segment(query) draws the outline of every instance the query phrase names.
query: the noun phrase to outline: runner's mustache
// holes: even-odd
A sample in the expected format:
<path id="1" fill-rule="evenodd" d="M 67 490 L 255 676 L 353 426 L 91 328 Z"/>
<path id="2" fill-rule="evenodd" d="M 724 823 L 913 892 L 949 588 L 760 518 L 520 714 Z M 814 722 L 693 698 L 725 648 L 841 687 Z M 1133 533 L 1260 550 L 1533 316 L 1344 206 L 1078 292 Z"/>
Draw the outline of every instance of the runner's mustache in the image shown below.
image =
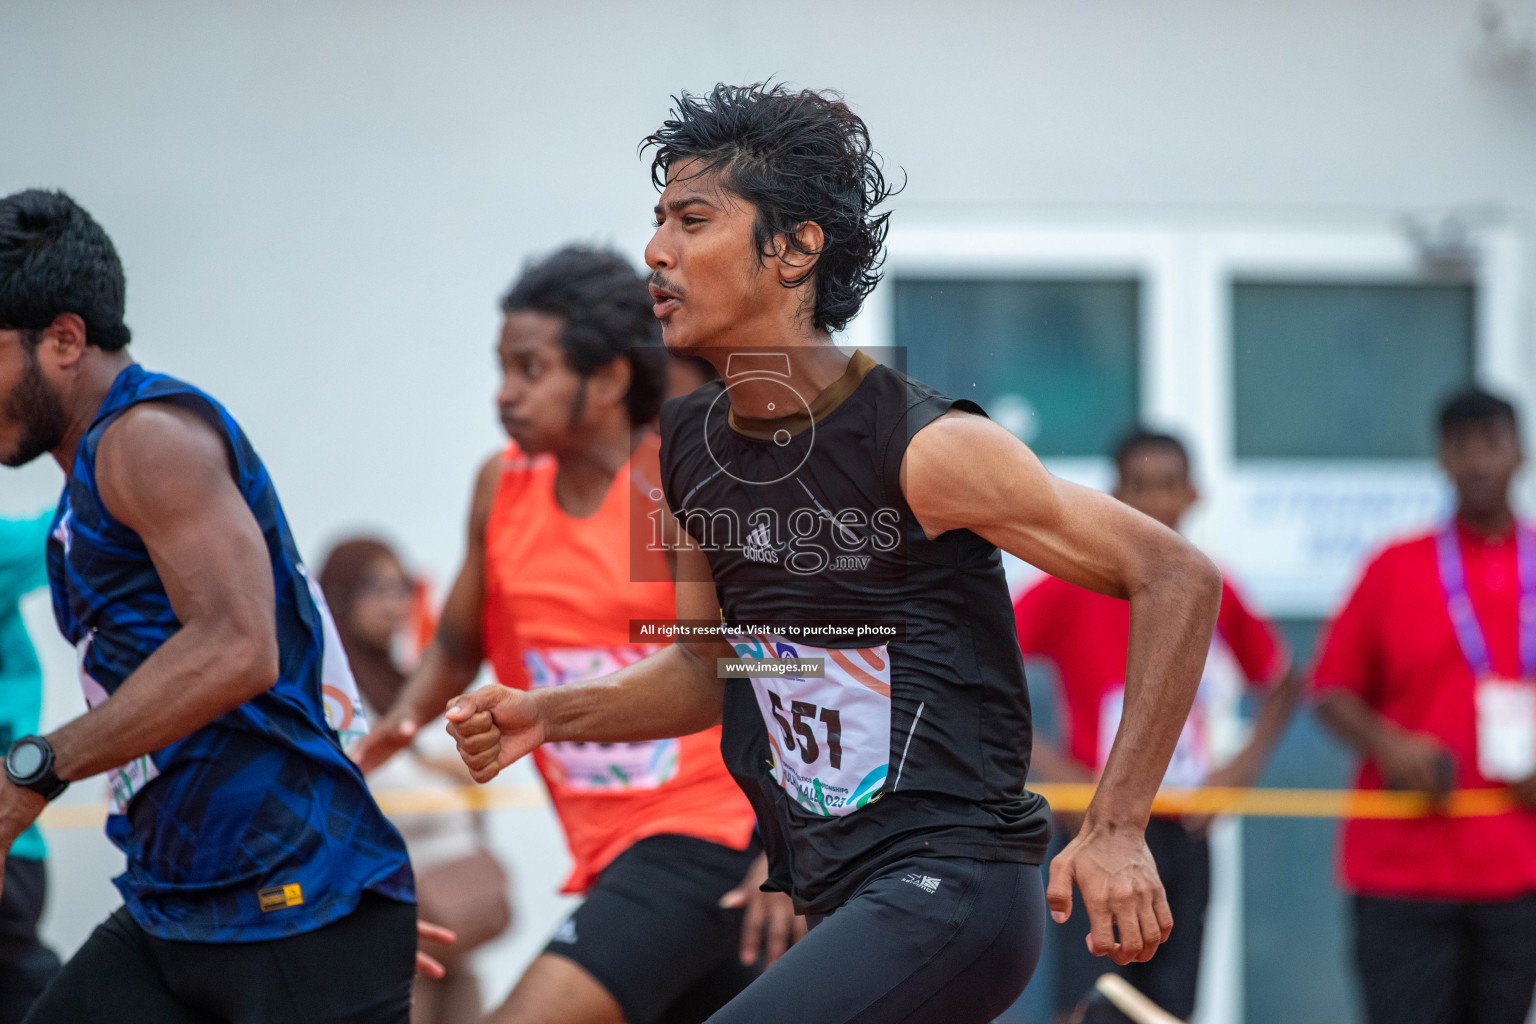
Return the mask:
<path id="1" fill-rule="evenodd" d="M 680 299 L 684 297 L 683 292 L 669 281 L 658 271 L 653 271 L 648 280 L 648 287 L 653 287 L 667 291 Z"/>

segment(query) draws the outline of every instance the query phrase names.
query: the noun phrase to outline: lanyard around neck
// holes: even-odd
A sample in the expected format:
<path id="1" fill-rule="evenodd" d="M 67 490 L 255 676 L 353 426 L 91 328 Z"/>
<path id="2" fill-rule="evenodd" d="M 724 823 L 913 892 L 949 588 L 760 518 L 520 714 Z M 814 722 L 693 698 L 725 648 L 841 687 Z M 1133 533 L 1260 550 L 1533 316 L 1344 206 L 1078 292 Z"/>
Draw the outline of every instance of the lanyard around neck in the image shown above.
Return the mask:
<path id="1" fill-rule="evenodd" d="M 1454 519 L 1443 526 L 1435 538 L 1439 576 L 1446 599 L 1448 614 L 1465 660 L 1478 678 L 1493 675 L 1493 670 L 1485 633 L 1474 609 L 1467 586 L 1464 561 L 1456 525 Z M 1536 681 L 1536 530 L 1518 523 L 1515 527 L 1520 595 L 1519 600 L 1519 650 L 1521 678 Z"/>

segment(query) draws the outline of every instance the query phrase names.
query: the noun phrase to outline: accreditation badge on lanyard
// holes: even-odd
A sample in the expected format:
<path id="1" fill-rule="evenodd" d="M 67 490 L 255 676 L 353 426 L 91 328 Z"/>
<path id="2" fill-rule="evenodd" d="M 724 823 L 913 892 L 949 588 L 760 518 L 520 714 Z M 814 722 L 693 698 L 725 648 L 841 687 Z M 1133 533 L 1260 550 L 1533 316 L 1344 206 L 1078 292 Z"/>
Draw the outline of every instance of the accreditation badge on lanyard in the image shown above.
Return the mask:
<path id="1" fill-rule="evenodd" d="M 1516 525 L 1519 586 L 1519 637 L 1520 679 L 1502 679 L 1494 673 L 1484 632 L 1469 597 L 1459 539 L 1453 521 L 1442 528 L 1436 539 L 1439 574 L 1447 602 L 1448 613 L 1463 654 L 1476 679 L 1477 752 L 1479 773 L 1489 781 L 1515 782 L 1536 774 L 1536 532 L 1526 526 Z"/>

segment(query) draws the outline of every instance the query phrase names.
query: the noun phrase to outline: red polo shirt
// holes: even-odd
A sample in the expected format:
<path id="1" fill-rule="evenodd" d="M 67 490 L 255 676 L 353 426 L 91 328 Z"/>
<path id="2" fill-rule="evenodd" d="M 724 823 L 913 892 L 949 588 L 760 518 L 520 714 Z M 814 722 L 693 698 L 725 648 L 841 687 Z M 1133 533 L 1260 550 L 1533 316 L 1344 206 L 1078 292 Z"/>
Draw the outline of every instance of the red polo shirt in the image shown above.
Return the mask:
<path id="1" fill-rule="evenodd" d="M 1049 576 L 1020 596 L 1015 605 L 1016 625 L 1023 655 L 1051 660 L 1058 670 L 1065 749 L 1072 758 L 1097 774 L 1102 768 L 1117 724 L 1126 670 L 1130 618 L 1128 602 L 1100 595 Z M 1225 578 L 1215 638 L 1195 705 L 1165 780 L 1168 785 L 1198 785 L 1211 767 L 1219 766 L 1221 745 L 1209 731 L 1220 727 L 1216 706 L 1224 696 L 1235 699 L 1243 684 L 1268 685 L 1280 679 L 1288 665 L 1289 655 L 1273 628 L 1250 608 Z"/>
<path id="2" fill-rule="evenodd" d="M 1341 688 L 1354 693 L 1390 721 L 1412 731 L 1433 735 L 1456 757 L 1458 788 L 1494 786 L 1478 773 L 1474 674 L 1458 646 L 1439 577 L 1433 534 L 1389 546 L 1373 560 L 1326 635 L 1314 674 L 1315 689 Z M 1346 888 L 1368 895 L 1467 900 L 1504 899 L 1536 891 L 1536 811 L 1517 811 L 1489 817 L 1346 821 L 1342 831 L 1341 870 Z M 1488 644 L 1493 670 L 1506 678 L 1518 678 L 1518 603 L 1520 590 L 1514 536 L 1487 541 L 1458 526 L 1468 591 Z M 1375 763 L 1364 760 L 1355 785 L 1363 789 L 1382 789 L 1383 781 Z"/>

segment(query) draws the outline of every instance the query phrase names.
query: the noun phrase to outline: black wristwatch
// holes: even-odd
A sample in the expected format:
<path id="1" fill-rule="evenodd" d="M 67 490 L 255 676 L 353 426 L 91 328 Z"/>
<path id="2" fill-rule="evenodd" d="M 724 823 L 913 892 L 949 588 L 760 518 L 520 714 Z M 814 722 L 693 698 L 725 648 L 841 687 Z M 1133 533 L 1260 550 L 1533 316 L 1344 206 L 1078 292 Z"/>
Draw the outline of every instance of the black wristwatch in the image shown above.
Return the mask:
<path id="1" fill-rule="evenodd" d="M 12 784 L 32 790 L 51 801 L 64 792 L 70 783 L 59 778 L 54 769 L 55 759 L 53 749 L 46 739 L 33 735 L 22 737 L 14 742 L 5 756 L 5 775 Z"/>

